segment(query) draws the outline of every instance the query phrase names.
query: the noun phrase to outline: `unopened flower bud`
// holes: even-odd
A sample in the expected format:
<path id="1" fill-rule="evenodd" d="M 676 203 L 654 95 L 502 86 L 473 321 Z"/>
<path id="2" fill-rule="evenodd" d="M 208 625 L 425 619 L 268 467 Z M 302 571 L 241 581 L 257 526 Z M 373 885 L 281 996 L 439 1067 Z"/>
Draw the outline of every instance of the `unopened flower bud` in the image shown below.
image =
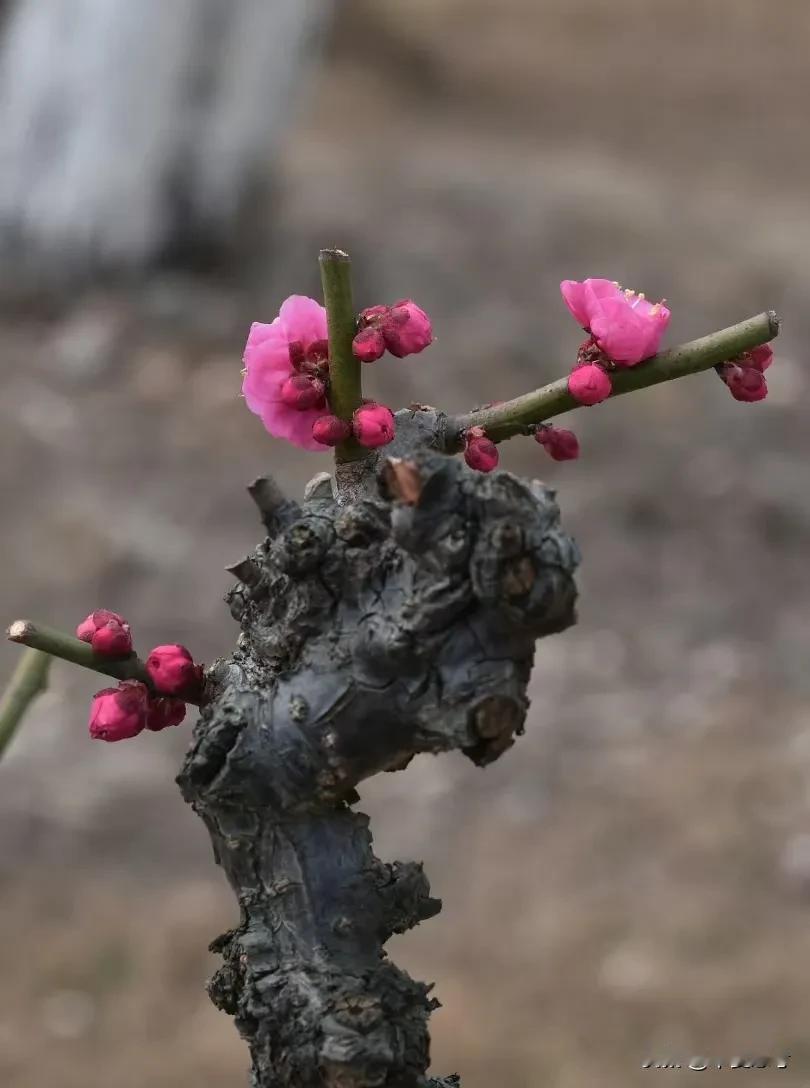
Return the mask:
<path id="1" fill-rule="evenodd" d="M 380 326 L 388 351 L 393 355 L 400 358 L 420 352 L 433 342 L 432 324 L 427 314 L 415 303 L 408 298 L 394 304 L 389 313 L 383 318 Z"/>
<path id="2" fill-rule="evenodd" d="M 497 466 L 499 459 L 499 453 L 496 445 L 487 437 L 483 428 L 479 427 L 472 427 L 465 432 L 464 439 L 465 444 L 464 455 L 465 460 L 469 467 L 477 471 L 487 473 L 491 471 Z"/>
<path id="3" fill-rule="evenodd" d="M 352 432 L 351 424 L 334 415 L 324 415 L 315 420 L 312 427 L 313 438 L 318 442 L 327 446 L 336 446 L 347 440 Z"/>
<path id="4" fill-rule="evenodd" d="M 539 426 L 535 434 L 535 440 L 545 448 L 547 453 L 556 461 L 562 461 L 579 458 L 580 450 L 579 442 L 575 434 L 569 430 L 548 425 Z"/>
<path id="5" fill-rule="evenodd" d="M 363 405 L 354 412 L 352 428 L 356 440 L 366 448 L 377 448 L 388 444 L 393 440 L 395 433 L 395 422 L 392 412 L 385 406 L 374 402 L 370 402 Z"/>
<path id="6" fill-rule="evenodd" d="M 773 350 L 769 343 L 753 349 L 745 355 L 745 365 L 752 367 L 762 373 L 770 366 L 773 360 Z"/>
<path id="7" fill-rule="evenodd" d="M 149 695 L 146 685 L 137 680 L 126 680 L 119 683 L 117 688 L 106 688 L 95 694 L 92 701 L 89 719 L 89 731 L 92 738 L 111 742 L 131 738 L 139 734 L 145 727 L 147 722 Z"/>
<path id="8" fill-rule="evenodd" d="M 305 374 L 297 373 L 287 378 L 281 386 L 280 399 L 286 407 L 300 411 L 304 411 L 325 405 L 325 384 L 319 379 Z"/>
<path id="9" fill-rule="evenodd" d="M 359 323 L 361 328 L 377 324 L 390 313 L 391 307 L 384 305 L 377 305 L 363 309 L 359 315 Z"/>
<path id="10" fill-rule="evenodd" d="M 359 331 L 353 339 L 352 347 L 353 353 L 360 361 L 368 363 L 376 361 L 384 354 L 386 345 L 383 334 L 379 328 L 370 326 Z"/>
<path id="11" fill-rule="evenodd" d="M 762 372 L 752 366 L 740 366 L 733 364 L 729 364 L 724 369 L 722 376 L 735 400 L 743 402 L 756 402 L 765 399 L 767 395 L 767 382 Z"/>
<path id="12" fill-rule="evenodd" d="M 612 390 L 611 380 L 606 371 L 600 366 L 593 364 L 579 366 L 570 373 L 568 380 L 568 391 L 577 402 L 583 405 L 594 405 L 608 398 Z"/>
<path id="13" fill-rule="evenodd" d="M 95 652 L 103 656 L 116 657 L 127 656 L 132 650 L 132 642 L 129 624 L 118 614 L 105 609 L 99 609 L 90 614 L 76 629 L 76 634 L 79 639 L 90 644 Z"/>
<path id="14" fill-rule="evenodd" d="M 186 713 L 186 704 L 182 699 L 162 697 L 154 697 L 149 700 L 147 713 L 146 728 L 151 731 L 159 731 L 168 727 L 179 725 L 184 720 Z"/>
<path id="15" fill-rule="evenodd" d="M 159 692 L 171 695 L 196 695 L 201 685 L 201 667 L 195 664 L 189 650 L 180 644 L 167 644 L 153 648 L 146 660 L 146 668 L 152 681 Z"/>

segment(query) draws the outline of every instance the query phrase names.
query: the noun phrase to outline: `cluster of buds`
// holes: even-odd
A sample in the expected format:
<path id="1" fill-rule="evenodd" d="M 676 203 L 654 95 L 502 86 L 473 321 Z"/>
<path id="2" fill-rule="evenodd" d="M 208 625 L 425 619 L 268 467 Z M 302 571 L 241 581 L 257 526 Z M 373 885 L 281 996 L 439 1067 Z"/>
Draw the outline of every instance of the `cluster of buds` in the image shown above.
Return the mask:
<path id="1" fill-rule="evenodd" d="M 484 428 L 480 426 L 473 426 L 466 429 L 463 436 L 465 462 L 474 470 L 486 473 L 497 467 L 499 459 L 498 449 L 494 442 L 488 437 Z M 531 429 L 537 444 L 542 446 L 552 459 L 556 461 L 572 460 L 579 457 L 580 448 L 578 439 L 572 431 L 547 424 L 540 424 Z"/>
<path id="2" fill-rule="evenodd" d="M 195 663 L 189 651 L 179 643 L 156 646 L 146 658 L 145 669 L 152 686 L 136 679 L 122 680 L 117 686 L 103 689 L 94 695 L 89 718 L 89 730 L 91 738 L 112 741 L 132 738 L 144 730 L 157 731 L 182 723 L 186 713 L 186 700 L 199 698 L 202 685 L 202 666 Z M 77 638 L 89 643 L 100 657 L 124 659 L 133 655 L 130 627 L 120 615 L 106 610 L 95 610 L 76 629 Z"/>
<path id="3" fill-rule="evenodd" d="M 381 358 L 386 351 L 398 358 L 421 352 L 433 342 L 432 324 L 427 314 L 412 299 L 402 299 L 391 306 L 379 305 L 364 309 L 359 315 L 358 330 L 353 342 L 353 353 L 361 362 L 373 362 Z"/>
<path id="4" fill-rule="evenodd" d="M 615 281 L 591 278 L 583 281 L 562 281 L 561 292 L 569 311 L 589 335 L 580 347 L 576 363 L 568 380 L 568 388 L 571 395 L 580 405 L 592 405 L 608 398 L 612 391 L 610 371 L 634 366 L 657 353 L 671 316 L 664 302 L 650 303 L 643 294 L 624 289 Z"/>
<path id="5" fill-rule="evenodd" d="M 717 367 L 717 372 L 735 400 L 743 402 L 756 402 L 764 399 L 767 395 L 767 382 L 763 372 L 772 364 L 773 352 L 770 345 L 766 344 L 747 352 L 728 362 Z"/>
<path id="6" fill-rule="evenodd" d="M 307 450 L 320 450 L 339 445 L 353 437 L 359 444 L 372 449 L 391 442 L 396 431 L 392 411 L 380 403 L 365 401 L 348 421 L 329 411 L 329 363 L 326 310 L 316 300 L 302 296 L 290 296 L 282 305 L 278 316 L 269 324 L 253 322 L 244 352 L 243 394 L 250 410 L 259 416 L 269 432 Z M 420 352 L 433 341 L 431 322 L 425 312 L 409 298 L 388 306 L 375 306 L 362 311 L 357 320 L 357 333 L 352 344 L 355 356 L 366 363 L 379 359 L 386 351 L 399 358 Z"/>
<path id="7" fill-rule="evenodd" d="M 277 317 L 270 324 L 253 323 L 245 349 L 243 393 L 251 411 L 260 416 L 268 431 L 305 449 L 316 450 L 339 446 L 351 439 L 370 450 L 390 444 L 396 432 L 393 412 L 380 402 L 364 401 L 349 420 L 331 412 L 327 316 L 324 307 L 309 297 L 291 296 L 283 303 Z M 569 394 L 580 405 L 591 406 L 606 400 L 613 391 L 612 377 L 622 369 L 634 367 L 657 353 L 672 315 L 664 301 L 652 303 L 641 293 L 621 288 L 619 282 L 590 277 L 582 281 L 563 280 L 560 291 L 570 312 L 587 333 L 566 383 Z M 398 358 L 419 353 L 433 342 L 432 324 L 427 314 L 410 298 L 392 304 L 371 306 L 359 314 L 351 350 L 361 362 L 375 362 L 386 352 Z M 774 356 L 767 344 L 715 368 L 737 401 L 758 401 L 768 395 L 764 373 Z M 498 465 L 498 449 L 482 427 L 473 426 L 463 436 L 465 461 L 474 469 L 488 473 Z M 580 446 L 573 432 L 539 424 L 531 432 L 555 461 L 578 458 Z M 90 631 L 90 638 L 123 653 L 131 649 L 128 630 L 106 618 Z"/>
<path id="8" fill-rule="evenodd" d="M 102 656 L 111 657 L 125 657 L 131 654 L 133 646 L 129 624 L 118 614 L 109 610 L 99 609 L 90 614 L 76 629 L 76 636 L 82 641 L 89 643 L 94 651 Z"/>
<path id="9" fill-rule="evenodd" d="M 392 441 L 395 435 L 395 422 L 393 414 L 389 408 L 376 402 L 366 401 L 354 412 L 351 423 L 333 415 L 327 415 L 320 417 L 314 422 L 312 431 L 314 439 L 325 446 L 336 446 L 352 437 L 361 445 L 367 448 L 376 448 L 386 445 Z"/>

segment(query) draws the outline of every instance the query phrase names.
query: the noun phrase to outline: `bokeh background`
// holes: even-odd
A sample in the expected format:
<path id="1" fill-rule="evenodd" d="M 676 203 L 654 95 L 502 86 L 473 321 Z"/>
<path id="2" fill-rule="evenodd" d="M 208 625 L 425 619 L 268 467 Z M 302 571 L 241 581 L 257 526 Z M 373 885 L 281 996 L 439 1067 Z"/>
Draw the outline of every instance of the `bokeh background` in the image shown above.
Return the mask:
<path id="1" fill-rule="evenodd" d="M 426 758 L 360 789 L 380 857 L 423 858 L 443 914 L 389 946 L 412 975 L 434 981 L 443 1007 L 433 1017 L 434 1069 L 462 1072 L 465 1088 L 633 1088 L 667 1079 L 809 1084 L 810 888 L 810 514 L 808 376 L 810 7 L 795 0 L 497 0 L 344 0 L 333 13 L 312 6 L 313 34 L 280 21 L 278 35 L 245 35 L 242 50 L 274 49 L 290 60 L 289 78 L 248 140 L 223 146 L 241 194 L 213 220 L 181 200 L 188 175 L 172 174 L 175 221 L 153 247 L 87 241 L 87 231 L 132 225 L 130 200 L 90 208 L 98 193 L 69 187 L 84 174 L 45 165 L 30 171 L 86 212 L 85 241 L 27 209 L 25 178 L 0 203 L 4 228 L 0 419 L 0 617 L 28 616 L 70 628 L 93 607 L 111 607 L 130 618 L 140 647 L 181 640 L 204 661 L 231 650 L 238 632 L 221 599 L 231 581 L 223 569 L 257 542 L 261 530 L 243 485 L 270 470 L 294 496 L 325 461 L 271 440 L 239 400 L 241 350 L 250 319 L 269 319 L 288 292 L 317 293 L 317 249 L 338 243 L 353 253 L 359 305 L 412 295 L 431 312 L 439 340 L 425 355 L 365 371 L 371 391 L 398 405 L 415 399 L 456 410 L 521 392 L 565 371 L 579 338 L 557 292 L 560 278 L 602 274 L 670 302 L 674 343 L 772 307 L 785 319 L 766 403 L 737 405 L 711 373 L 575 414 L 583 458 L 557 466 L 530 440 L 510 442 L 502 463 L 558 487 L 565 523 L 582 548 L 580 624 L 538 646 L 527 735 L 496 765 L 481 772 L 461 757 Z M 246 1056 L 230 1020 L 208 1003 L 203 983 L 217 965 L 206 944 L 238 917 L 203 830 L 172 782 L 190 727 L 113 746 L 87 743 L 85 718 L 98 679 L 59 663 L 0 769 L 0 1082 L 7 1088 L 218 1088 L 246 1083 Z M 93 4 L 32 1 L 45 50 L 30 56 L 15 48 L 15 66 L 60 73 Z M 642 1062 L 791 1053 L 787 1071 L 652 1072 Z M 71 110 L 37 133 L 43 149 L 68 149 L 105 87 L 99 71 Z M 240 16 L 240 4 L 198 0 L 210 21 L 198 52 Z M 151 26 L 133 79 L 147 88 L 165 41 Z M 31 103 L 6 82 L 0 108 L 24 136 Z M 171 136 L 172 111 L 148 99 L 147 121 Z M 239 41 L 215 61 L 227 74 L 242 71 Z M 113 153 L 93 176 L 120 178 L 122 159 Z M 0 38 L 15 29 L 16 5 L 4 3 Z M 11 673 L 17 651 L 0 646 L 0 679 Z M 199 93 L 207 85 L 190 52 L 185 59 Z M 185 155 L 198 129 L 176 134 Z M 3 173 L 15 149 L 4 136 Z"/>

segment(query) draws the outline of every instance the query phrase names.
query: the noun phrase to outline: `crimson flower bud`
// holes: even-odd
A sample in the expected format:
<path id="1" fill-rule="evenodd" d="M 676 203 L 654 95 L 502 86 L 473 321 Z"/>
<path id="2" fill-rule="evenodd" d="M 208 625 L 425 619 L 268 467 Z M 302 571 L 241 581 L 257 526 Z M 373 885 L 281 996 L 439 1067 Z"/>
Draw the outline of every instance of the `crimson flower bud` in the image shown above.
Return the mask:
<path id="1" fill-rule="evenodd" d="M 548 425 L 541 425 L 535 433 L 535 440 L 545 448 L 547 453 L 556 461 L 562 461 L 579 458 L 580 450 L 579 442 L 575 434 L 569 430 Z"/>
<path id="2" fill-rule="evenodd" d="M 200 688 L 202 680 L 201 667 L 195 664 L 189 650 L 180 644 L 167 644 L 153 648 L 146 660 L 146 669 L 152 681 L 159 692 L 171 695 L 189 696 L 196 695 Z"/>
<path id="3" fill-rule="evenodd" d="M 90 614 L 76 629 L 76 634 L 79 639 L 90 644 L 95 652 L 103 656 L 116 657 L 127 656 L 132 650 L 132 642 L 129 624 L 118 614 L 104 609 L 99 609 Z"/>
<path id="4" fill-rule="evenodd" d="M 361 361 L 366 363 L 376 361 L 385 353 L 385 339 L 379 328 L 369 326 L 359 331 L 354 338 L 352 345 L 353 354 Z"/>
<path id="5" fill-rule="evenodd" d="M 773 350 L 770 344 L 764 344 L 744 353 L 734 361 L 742 367 L 748 367 L 757 370 L 761 373 L 768 369 L 773 360 Z"/>
<path id="6" fill-rule="evenodd" d="M 320 379 L 305 374 L 295 373 L 285 380 L 280 389 L 280 399 L 286 407 L 300 411 L 306 411 L 310 409 L 322 407 L 325 403 L 325 385 Z"/>
<path id="7" fill-rule="evenodd" d="M 471 427 L 465 432 L 464 439 L 465 443 L 464 458 L 469 467 L 477 471 L 488 473 L 496 467 L 499 461 L 499 453 L 496 445 L 487 437 L 483 428 L 479 427 Z"/>
<path id="8" fill-rule="evenodd" d="M 723 379 L 727 385 L 732 396 L 740 402 L 755 402 L 765 399 L 767 395 L 767 382 L 762 372 L 753 366 L 741 366 L 730 364 L 724 368 Z"/>
<path id="9" fill-rule="evenodd" d="M 145 684 L 135 680 L 120 681 L 117 688 L 104 688 L 93 696 L 89 719 L 89 731 L 92 738 L 110 742 L 131 738 L 139 734 L 146 726 L 148 713 L 149 693 Z"/>
<path id="10" fill-rule="evenodd" d="M 603 368 L 595 364 L 588 364 L 575 368 L 568 377 L 568 391 L 577 402 L 583 405 L 594 405 L 606 399 L 611 394 L 612 386 L 610 378 Z"/>
<path id="11" fill-rule="evenodd" d="M 352 431 L 351 424 L 334 415 L 325 415 L 316 419 L 312 426 L 312 436 L 318 442 L 328 446 L 336 446 L 345 441 L 351 436 Z"/>
<path id="12" fill-rule="evenodd" d="M 408 298 L 394 304 L 389 313 L 381 321 L 381 328 L 389 353 L 400 358 L 420 352 L 433 342 L 432 324 L 427 314 L 415 303 Z"/>
<path id="13" fill-rule="evenodd" d="M 163 697 L 154 697 L 149 700 L 147 713 L 146 728 L 151 731 L 158 731 L 171 726 L 177 726 L 184 720 L 186 713 L 186 704 L 182 699 Z"/>
<path id="14" fill-rule="evenodd" d="M 353 433 L 357 441 L 366 448 L 376 448 L 386 445 L 392 441 L 395 435 L 395 422 L 392 412 L 386 406 L 373 402 L 369 402 L 364 404 L 354 412 L 352 426 Z"/>

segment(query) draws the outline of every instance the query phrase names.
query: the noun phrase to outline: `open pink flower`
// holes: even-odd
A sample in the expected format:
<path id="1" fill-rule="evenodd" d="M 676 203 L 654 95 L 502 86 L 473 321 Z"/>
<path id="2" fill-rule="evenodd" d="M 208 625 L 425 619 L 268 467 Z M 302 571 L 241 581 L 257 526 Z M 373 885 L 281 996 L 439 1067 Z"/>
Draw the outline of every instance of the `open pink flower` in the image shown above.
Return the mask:
<path id="1" fill-rule="evenodd" d="M 656 353 L 671 316 L 668 308 L 662 303 L 651 304 L 642 294 L 623 290 L 617 283 L 603 279 L 592 278 L 582 281 L 565 280 L 560 284 L 563 297 L 571 313 L 581 326 L 591 333 L 598 346 L 609 359 L 621 366 L 632 366 Z"/>
<path id="2" fill-rule="evenodd" d="M 291 406 L 288 385 L 286 397 L 281 394 L 289 378 L 302 373 L 314 375 L 324 371 L 327 349 L 327 322 L 325 309 L 316 300 L 294 294 L 283 302 L 278 316 L 269 324 L 254 322 L 251 327 L 244 353 L 245 372 L 242 390 L 250 411 L 259 416 L 269 433 L 306 450 L 324 450 L 324 446 L 313 439 L 312 426 L 316 419 L 324 414 L 324 402 L 304 408 Z"/>

